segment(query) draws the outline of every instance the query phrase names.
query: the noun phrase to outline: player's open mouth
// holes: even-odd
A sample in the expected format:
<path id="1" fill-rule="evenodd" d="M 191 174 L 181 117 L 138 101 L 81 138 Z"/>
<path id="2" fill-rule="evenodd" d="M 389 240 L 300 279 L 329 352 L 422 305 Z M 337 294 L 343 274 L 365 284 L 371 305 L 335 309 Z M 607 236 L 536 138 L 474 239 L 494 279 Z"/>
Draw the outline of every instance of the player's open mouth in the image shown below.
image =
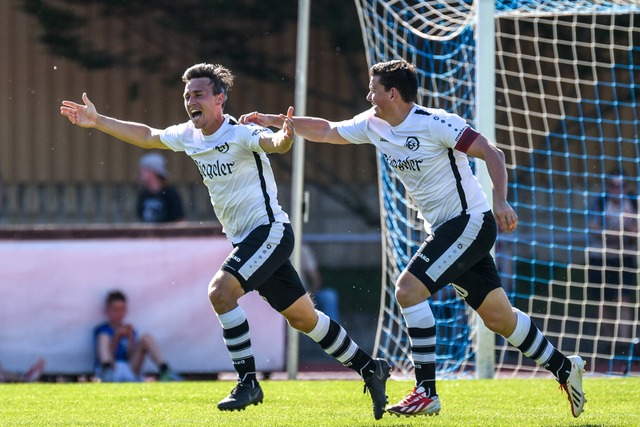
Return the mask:
<path id="1" fill-rule="evenodd" d="M 192 119 L 195 120 L 196 120 L 202 116 L 202 112 L 199 110 L 191 110 L 190 113 Z"/>

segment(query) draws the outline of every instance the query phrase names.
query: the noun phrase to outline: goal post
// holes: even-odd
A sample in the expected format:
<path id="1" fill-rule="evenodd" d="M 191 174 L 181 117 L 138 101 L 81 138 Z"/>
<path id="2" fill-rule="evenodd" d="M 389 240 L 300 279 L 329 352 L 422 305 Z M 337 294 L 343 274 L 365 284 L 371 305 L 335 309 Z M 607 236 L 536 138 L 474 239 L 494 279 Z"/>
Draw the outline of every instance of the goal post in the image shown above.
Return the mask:
<path id="1" fill-rule="evenodd" d="M 419 104 L 458 113 L 491 139 L 505 152 L 509 177 L 509 200 L 520 218 L 515 234 L 499 234 L 494 254 L 505 290 L 514 305 L 529 314 L 546 336 L 565 354 L 579 353 L 588 363 L 587 370 L 603 373 L 627 373 L 640 363 L 640 345 L 637 208 L 621 211 L 617 227 L 596 233 L 594 219 L 604 224 L 608 215 L 594 210 L 594 206 L 608 195 L 610 181 L 617 178 L 631 195 L 616 196 L 623 206 L 636 206 L 640 178 L 639 120 L 640 76 L 640 6 L 638 0 L 412 0 L 356 0 L 369 65 L 400 57 L 414 63 L 419 73 Z M 393 292 L 395 280 L 425 238 L 420 219 L 402 185 L 384 159 L 378 156 L 383 253 L 383 282 L 375 353 L 392 361 L 398 374 L 410 375 L 409 339 Z M 443 290 L 430 301 L 437 323 L 437 367 L 439 377 L 535 375 L 539 368 L 500 337 L 485 337 L 478 327 L 475 314 L 452 292 Z M 483 181 L 483 162 L 473 162 L 479 179 Z M 491 372 L 480 373 L 480 363 L 487 363 Z M 487 354 L 477 344 L 489 341 Z M 492 9 L 489 21 L 481 17 Z M 618 245 L 607 243 L 615 235 Z"/>
<path id="2" fill-rule="evenodd" d="M 476 120 L 476 129 L 491 141 L 495 141 L 495 81 L 494 77 L 495 63 L 495 26 L 494 22 L 495 10 L 495 0 L 478 0 L 475 39 L 477 55 L 476 78 L 475 82 L 476 104 L 475 112 Z M 485 379 L 493 378 L 495 369 L 494 350 L 495 335 L 485 325 L 477 314 L 475 320 L 477 329 L 476 346 L 476 378 Z M 483 162 L 476 162 L 475 167 L 475 172 L 491 207 L 493 201 L 491 181 L 486 166 Z M 492 250 L 492 255 L 495 255 L 495 250 Z"/>

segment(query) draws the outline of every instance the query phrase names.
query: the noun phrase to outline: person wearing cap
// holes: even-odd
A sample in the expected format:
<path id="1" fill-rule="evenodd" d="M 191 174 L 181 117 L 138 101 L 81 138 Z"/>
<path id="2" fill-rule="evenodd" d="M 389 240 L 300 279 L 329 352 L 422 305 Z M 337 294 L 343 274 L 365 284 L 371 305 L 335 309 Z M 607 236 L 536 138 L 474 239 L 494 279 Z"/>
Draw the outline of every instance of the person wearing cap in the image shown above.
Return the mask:
<path id="1" fill-rule="evenodd" d="M 137 216 L 142 222 L 153 223 L 158 223 L 184 220 L 184 211 L 180 196 L 175 188 L 168 183 L 168 172 L 165 159 L 162 155 L 156 152 L 151 152 L 141 157 L 139 164 L 138 179 L 142 187 L 138 195 L 137 204 Z"/>

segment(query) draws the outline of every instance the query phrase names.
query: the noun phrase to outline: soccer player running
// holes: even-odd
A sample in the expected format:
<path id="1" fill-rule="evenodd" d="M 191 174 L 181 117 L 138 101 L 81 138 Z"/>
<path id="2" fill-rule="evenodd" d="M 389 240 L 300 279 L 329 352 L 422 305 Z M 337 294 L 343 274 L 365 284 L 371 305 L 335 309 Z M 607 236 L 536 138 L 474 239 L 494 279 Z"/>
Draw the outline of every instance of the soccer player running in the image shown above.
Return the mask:
<path id="1" fill-rule="evenodd" d="M 238 383 L 228 396 L 218 403 L 219 410 L 238 410 L 263 402 L 263 393 L 257 379 L 247 316 L 237 300 L 246 293 L 255 290 L 296 329 L 306 334 L 337 360 L 361 375 L 372 398 L 374 418 L 381 419 L 387 400 L 385 389 L 390 367 L 386 361 L 372 358 L 351 339 L 340 325 L 315 308 L 289 258 L 294 246 L 294 235 L 287 215 L 278 203 L 276 185 L 267 153 L 286 153 L 294 142 L 293 108 L 281 117 L 282 129 L 275 133 L 261 126 L 240 124 L 222 111 L 235 78 L 232 72 L 223 66 L 203 63 L 192 66 L 183 73 L 184 105 L 190 121 L 159 130 L 140 123 L 122 121 L 99 114 L 86 94 L 82 95 L 84 105 L 66 100 L 62 102 L 61 114 L 80 127 L 97 129 L 128 143 L 147 149 L 167 149 L 184 152 L 193 159 L 209 192 L 216 215 L 234 248 L 209 284 L 208 295 L 213 308 L 223 329 L 223 338 L 238 376 Z"/>
<path id="2" fill-rule="evenodd" d="M 428 236 L 397 280 L 395 293 L 408 329 L 416 380 L 414 390 L 398 403 L 387 407 L 387 412 L 399 415 L 436 415 L 442 407 L 436 390 L 435 348 L 436 338 L 435 320 L 428 301 L 429 297 L 451 283 L 459 294 L 480 316 L 489 329 L 503 336 L 524 354 L 552 373 L 568 396 L 573 416 L 579 417 L 586 401 L 582 387 L 582 379 L 585 363 L 579 356 L 565 356 L 546 339 L 528 315 L 512 307 L 501 285 L 496 266 L 490 252 L 496 240 L 497 224 L 504 232 L 512 232 L 517 226 L 517 215 L 507 201 L 507 176 L 503 152 L 472 128 L 460 117 L 440 109 L 426 108 L 416 104 L 418 85 L 415 67 L 404 60 L 395 60 L 376 64 L 370 70 L 370 83 L 367 98 L 373 107 L 349 120 L 334 122 L 314 117 L 292 117 L 296 133 L 311 141 L 339 144 L 374 144 L 400 178 L 424 219 Z M 485 160 L 493 185 L 493 213 L 483 191 L 469 165 L 468 156 Z M 240 121 L 244 123 L 252 122 L 265 126 L 282 127 L 282 116 L 254 112 L 241 116 Z"/>

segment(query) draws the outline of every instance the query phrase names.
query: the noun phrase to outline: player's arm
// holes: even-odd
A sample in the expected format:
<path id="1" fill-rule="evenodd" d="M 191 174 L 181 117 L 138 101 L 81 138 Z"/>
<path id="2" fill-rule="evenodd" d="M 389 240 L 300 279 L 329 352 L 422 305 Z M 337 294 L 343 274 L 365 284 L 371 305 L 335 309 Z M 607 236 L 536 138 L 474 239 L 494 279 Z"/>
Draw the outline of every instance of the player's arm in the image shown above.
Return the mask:
<path id="1" fill-rule="evenodd" d="M 504 153 L 481 134 L 477 134 L 477 136 L 466 150 L 467 155 L 481 159 L 486 163 L 493 187 L 493 212 L 497 222 L 501 229 L 506 232 L 512 232 L 517 227 L 517 216 L 514 210 L 507 202 L 507 190 L 508 179 Z"/>
<path id="2" fill-rule="evenodd" d="M 349 141 L 343 138 L 338 132 L 336 128 L 336 123 L 317 117 L 295 116 L 291 116 L 292 122 L 295 129 L 295 133 L 307 140 L 315 142 L 321 142 L 335 144 L 349 144 Z M 255 123 L 267 127 L 271 127 L 282 128 L 285 116 L 281 115 L 253 112 L 240 116 L 240 123 Z"/>
<path id="3" fill-rule="evenodd" d="M 143 148 L 169 149 L 166 145 L 162 143 L 160 136 L 160 131 L 141 123 L 124 121 L 102 115 L 98 113 L 94 105 L 89 99 L 86 93 L 83 93 L 82 97 L 84 105 L 67 100 L 63 101 L 60 110 L 61 115 L 67 117 L 71 123 L 84 128 L 94 128 L 113 136 L 127 143 Z"/>
<path id="4" fill-rule="evenodd" d="M 294 129 L 292 121 L 293 111 L 293 107 L 289 107 L 286 115 L 279 115 L 278 118 L 281 129 L 277 132 L 265 135 L 260 138 L 259 143 L 263 150 L 268 153 L 286 153 L 291 147 L 294 141 Z M 240 123 L 252 123 L 247 121 L 242 121 L 242 115 Z M 253 122 L 261 125 L 262 126 L 269 127 L 257 122 Z"/>

